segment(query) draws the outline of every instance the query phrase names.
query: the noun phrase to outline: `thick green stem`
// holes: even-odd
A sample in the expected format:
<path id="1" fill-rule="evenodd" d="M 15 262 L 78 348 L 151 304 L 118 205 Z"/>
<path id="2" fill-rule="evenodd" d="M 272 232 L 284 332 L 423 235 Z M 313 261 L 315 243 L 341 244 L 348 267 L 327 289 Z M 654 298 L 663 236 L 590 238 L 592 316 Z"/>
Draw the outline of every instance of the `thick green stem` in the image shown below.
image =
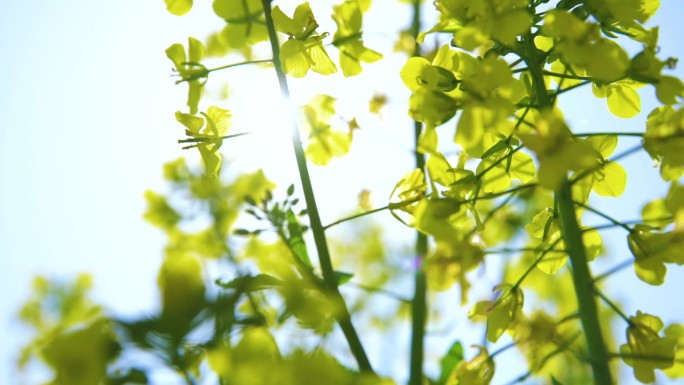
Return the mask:
<path id="1" fill-rule="evenodd" d="M 614 383 L 610 371 L 607 353 L 599 319 L 598 311 L 593 289 L 593 282 L 582 238 L 582 232 L 579 227 L 571 194 L 571 187 L 567 182 L 556 193 L 559 206 L 559 215 L 561 222 L 562 234 L 571 263 L 573 280 L 579 307 L 580 317 L 588 347 L 589 359 L 593 371 L 595 383 L 610 385 Z"/>
<path id="2" fill-rule="evenodd" d="M 582 237 L 582 231 L 579 226 L 571 193 L 571 186 L 567 178 L 555 193 L 555 198 L 558 203 L 558 213 L 561 224 L 562 237 L 572 266 L 572 275 L 579 308 L 579 314 L 588 348 L 589 360 L 592 368 L 595 384 L 610 385 L 614 384 L 609 366 L 609 357 L 606 348 L 600 324 L 596 300 L 593 288 L 593 282 Z M 524 42 L 526 46 L 525 59 L 530 72 L 537 99 L 539 109 L 552 108 L 553 102 L 546 88 L 543 76 L 544 54 L 535 47 L 531 36 L 526 36 Z"/>
<path id="3" fill-rule="evenodd" d="M 415 277 L 414 282 L 415 286 L 412 304 L 412 324 L 411 339 L 410 372 L 409 385 L 419 385 L 423 384 L 423 369 L 424 349 L 425 329 L 427 314 L 427 283 L 425 273 L 423 269 L 423 261 L 428 249 L 428 244 L 427 235 L 417 231 L 415 251 L 416 255 Z M 416 121 L 414 124 L 414 141 L 416 150 L 415 157 L 416 168 L 423 170 L 425 165 L 425 156 L 418 151 L 418 147 L 419 139 L 422 127 L 421 123 Z M 420 0 L 414 0 L 413 6 L 412 34 L 415 39 L 420 32 L 421 25 L 420 20 L 421 17 Z M 413 56 L 420 56 L 420 46 L 416 40 Z"/>
<path id="4" fill-rule="evenodd" d="M 313 234 L 324 281 L 330 298 L 336 306 L 336 320 L 340 326 L 361 371 L 373 373 L 372 368 L 356 331 L 351 321 L 351 317 L 337 286 L 337 281 L 330 256 L 324 229 L 320 219 L 317 207 L 303 147 L 299 134 L 299 129 L 293 115 L 292 120 L 292 133 L 291 137 L 304 194 L 311 228 Z M 280 49 L 271 11 L 271 0 L 262 0 L 266 24 L 272 51 L 274 65 L 283 99 L 290 104 L 290 95 L 286 76 L 282 69 L 279 57 Z M 292 108 L 288 109 L 293 112 Z"/>

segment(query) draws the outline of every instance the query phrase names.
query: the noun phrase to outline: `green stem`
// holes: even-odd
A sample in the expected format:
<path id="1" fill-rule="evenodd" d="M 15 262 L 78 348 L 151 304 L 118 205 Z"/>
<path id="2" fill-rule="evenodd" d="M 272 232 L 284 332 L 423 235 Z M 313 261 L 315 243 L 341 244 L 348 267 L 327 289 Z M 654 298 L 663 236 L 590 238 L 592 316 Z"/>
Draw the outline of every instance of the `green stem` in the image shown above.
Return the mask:
<path id="1" fill-rule="evenodd" d="M 552 251 L 558 251 L 553 248 L 559 243 L 561 239 L 557 239 L 543 250 L 539 257 L 538 256 L 535 260 L 522 275 L 514 285 L 512 291 L 518 288 L 529 274 L 532 272 L 548 253 Z"/>
<path id="2" fill-rule="evenodd" d="M 560 90 L 556 92 L 555 96 L 557 96 L 577 88 L 593 83 L 590 81 L 583 81 L 583 82 L 576 84 L 566 88 Z"/>
<path id="3" fill-rule="evenodd" d="M 622 359 L 626 358 L 634 360 L 651 361 L 671 362 L 680 363 L 684 363 L 683 359 L 673 359 L 672 357 L 653 355 L 628 354 L 621 353 L 610 353 L 607 355 L 611 358 L 622 358 Z"/>
<path id="4" fill-rule="evenodd" d="M 363 212 L 339 219 L 323 227 L 324 230 L 328 230 L 330 228 L 342 223 L 359 218 L 372 214 L 386 210 L 390 209 L 390 205 L 389 205 Z"/>
<path id="5" fill-rule="evenodd" d="M 196 137 L 184 139 L 179 139 L 178 142 L 179 144 L 186 143 L 200 143 L 209 141 L 229 139 L 232 138 L 246 135 L 250 135 L 252 133 L 247 132 L 245 133 L 240 133 L 229 135 L 218 137 Z"/>
<path id="6" fill-rule="evenodd" d="M 592 81 L 592 79 L 587 77 L 573 75 L 571 74 L 566 74 L 556 73 L 549 71 L 542 71 L 543 74 L 548 76 L 555 77 L 563 79 L 571 79 L 587 81 Z"/>
<path id="7" fill-rule="evenodd" d="M 626 150 L 621 153 L 590 169 L 582 171 L 572 175 L 569 182 L 571 184 L 575 183 L 583 178 L 588 176 L 604 167 L 608 162 L 615 162 L 634 153 L 635 153 L 643 148 L 643 144 L 639 144 L 627 150 Z"/>
<path id="8" fill-rule="evenodd" d="M 634 259 L 632 258 L 622 262 L 605 272 L 601 274 L 596 276 L 593 280 L 593 284 L 604 279 L 608 277 L 613 274 L 633 265 L 634 263 Z"/>
<path id="9" fill-rule="evenodd" d="M 633 230 L 626 224 L 617 220 L 606 214 L 586 204 L 579 202 L 573 202 L 576 204 L 597 215 L 611 222 L 617 226 L 621 227 L 627 231 L 631 233 Z"/>
<path id="10" fill-rule="evenodd" d="M 511 253 L 530 252 L 535 251 L 538 249 L 531 247 L 525 247 L 523 248 L 504 248 L 485 250 L 484 253 L 487 254 L 507 254 Z"/>
<path id="11" fill-rule="evenodd" d="M 572 275 L 579 308 L 580 319 L 587 343 L 590 365 L 591 363 L 595 384 L 610 385 L 614 384 L 608 361 L 608 357 L 599 319 L 596 301 L 594 295 L 592 278 L 582 237 L 582 232 L 575 214 L 575 206 L 572 199 L 571 186 L 566 179 L 555 193 L 555 198 L 558 203 L 558 213 L 561 225 L 562 235 L 572 267 Z M 537 49 L 530 34 L 523 39 L 528 56 L 526 61 L 530 72 L 537 99 L 539 110 L 551 108 L 553 102 L 546 88 L 544 80 L 543 69 L 545 62 L 545 54 Z"/>
<path id="12" fill-rule="evenodd" d="M 372 293 L 381 294 L 396 300 L 400 302 L 409 304 L 412 303 L 412 300 L 404 297 L 394 292 L 381 288 L 373 287 L 354 282 L 350 282 L 345 285 L 355 287 L 362 290 Z"/>
<path id="13" fill-rule="evenodd" d="M 308 213 L 324 281 L 331 299 L 337 308 L 336 319 L 341 328 L 360 370 L 366 372 L 374 373 L 361 342 L 351 321 L 351 316 L 339 291 L 328 247 L 324 229 L 321 222 L 317 207 L 303 147 L 299 134 L 299 129 L 293 116 L 292 121 L 292 133 L 291 138 L 306 202 Z M 282 69 L 279 57 L 280 51 L 277 35 L 271 13 L 271 0 L 262 0 L 266 24 L 272 51 L 274 65 L 283 99 L 290 104 L 290 95 L 286 76 Z M 288 109 L 293 112 L 292 108 Z"/>
<path id="14" fill-rule="evenodd" d="M 209 73 L 221 70 L 240 66 L 254 64 L 267 63 L 271 63 L 275 61 L 272 59 L 262 59 L 260 60 L 254 60 L 235 63 L 230 64 L 210 69 L 207 69 L 208 74 Z"/>
<path id="15" fill-rule="evenodd" d="M 374 209 L 367 211 L 355 214 L 337 220 L 323 227 L 324 231 L 328 229 L 342 223 L 369 215 L 386 210 L 394 210 L 399 209 L 403 207 L 420 201 L 424 197 L 420 196 L 419 197 L 410 199 L 409 200 L 391 203 L 385 206 Z"/>
<path id="16" fill-rule="evenodd" d="M 617 314 L 631 326 L 633 326 L 632 322 L 626 314 L 614 303 L 604 294 L 596 287 L 594 285 L 594 291 L 603 301 L 607 305 Z"/>
<path id="17" fill-rule="evenodd" d="M 480 200 L 487 200 L 494 199 L 498 197 L 506 195 L 519 191 L 537 187 L 537 183 L 527 183 L 511 188 L 507 190 L 495 193 L 491 193 L 486 195 L 481 195 L 473 198 L 465 199 L 459 203 L 472 203 L 476 202 Z"/>
<path id="18" fill-rule="evenodd" d="M 423 269 L 423 260 L 428 250 L 428 240 L 426 235 L 417 231 L 415 248 L 416 258 L 415 276 L 414 283 L 414 294 L 412 304 L 412 323 L 409 385 L 423 385 L 423 370 L 424 350 L 425 328 L 427 317 L 427 282 L 425 272 Z M 412 34 L 415 39 L 420 32 L 421 26 L 420 20 L 421 16 L 420 0 L 413 0 Z M 419 139 L 422 127 L 420 122 L 414 121 L 414 138 L 415 148 L 418 149 Z M 425 156 L 416 150 L 415 159 L 416 168 L 423 170 L 425 166 Z M 421 56 L 420 47 L 417 40 L 414 47 L 413 57 Z"/>
<path id="19" fill-rule="evenodd" d="M 559 215 L 561 223 L 562 234 L 571 263 L 573 280 L 579 307 L 580 317 L 587 343 L 590 363 L 593 371 L 595 384 L 614 384 L 608 363 L 608 357 L 599 319 L 597 306 L 593 291 L 593 282 L 583 241 L 581 231 L 575 213 L 570 184 L 564 182 L 562 186 L 556 193 L 559 205 Z"/>
<path id="20" fill-rule="evenodd" d="M 516 197 L 516 193 L 512 193 L 505 198 L 502 202 L 493 209 L 487 213 L 485 217 L 482 221 L 482 227 L 501 209 L 509 204 L 511 200 L 512 200 Z M 473 236 L 477 230 L 477 225 L 469 232 L 467 238 L 469 238 Z"/>
<path id="21" fill-rule="evenodd" d="M 609 135 L 622 136 L 643 137 L 644 133 L 626 132 L 597 132 L 595 133 L 574 133 L 572 134 L 576 137 L 582 137 L 603 136 Z"/>

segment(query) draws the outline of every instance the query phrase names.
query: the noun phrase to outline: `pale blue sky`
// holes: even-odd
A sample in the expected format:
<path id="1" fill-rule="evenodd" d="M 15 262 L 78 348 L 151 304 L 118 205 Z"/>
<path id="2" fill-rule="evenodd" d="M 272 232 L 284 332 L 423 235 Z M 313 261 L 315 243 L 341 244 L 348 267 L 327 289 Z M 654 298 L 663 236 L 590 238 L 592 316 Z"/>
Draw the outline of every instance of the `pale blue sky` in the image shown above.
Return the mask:
<path id="1" fill-rule="evenodd" d="M 197 1 L 196 9 L 182 19 L 167 14 L 162 1 L 0 0 L 0 75 L 0 281 L 0 383 L 13 384 L 17 381 L 11 361 L 26 337 L 12 317 L 26 296 L 34 273 L 66 278 L 84 270 L 95 275 L 96 298 L 119 313 L 134 314 L 156 303 L 156 273 L 164 240 L 162 234 L 142 221 L 145 189 L 163 190 L 161 164 L 183 155 L 175 140 L 183 134 L 172 114 L 184 105 L 185 89 L 174 85 L 170 75 L 171 64 L 162 51 L 174 42 L 185 42 L 189 34 L 201 38 L 222 24 L 211 12 L 208 1 Z M 376 191 L 376 203 L 381 206 L 392 184 L 411 167 L 410 133 L 405 131 L 404 107 L 387 111 L 383 122 L 366 118 L 369 128 L 358 133 L 350 159 L 337 162 L 324 169 L 313 169 L 326 223 L 353 207 L 357 191 L 368 186 Z M 639 309 L 659 315 L 667 322 L 684 320 L 684 311 L 677 295 L 684 290 L 684 269 L 671 266 L 665 287 L 653 288 L 637 281 L 629 268 L 609 281 L 630 315 Z M 636 219 L 642 204 L 666 191 L 644 152 L 621 163 L 631 172 L 624 200 L 594 200 L 608 211 L 617 212 L 620 219 Z M 602 130 L 642 130 L 646 114 L 655 104 L 651 86 L 641 90 L 645 112 L 629 122 L 611 116 L 586 88 L 567 105 L 566 115 L 573 126 L 587 131 L 596 126 Z M 240 163 L 249 169 L 263 163 L 272 177 L 285 184 L 295 175 L 289 152 L 274 141 L 265 141 L 246 142 L 252 157 Z M 661 25 L 661 56 L 684 56 L 681 1 L 665 0 L 652 23 Z M 340 93 L 338 81 L 315 77 L 312 81 L 295 83 L 294 97 L 305 100 L 314 85 L 330 93 Z M 369 78 L 347 82 L 359 95 L 346 106 L 349 118 L 365 104 L 375 90 L 363 88 Z M 274 125 L 258 110 L 255 116 L 236 117 L 236 130 Z M 617 262 L 628 257 L 623 233 L 606 241 Z M 243 72 L 241 81 L 224 74 L 216 78 L 235 82 L 234 93 L 252 87 L 250 72 Z M 229 107 L 244 111 L 249 104 L 261 110 L 268 101 L 229 100 Z M 389 43 L 382 29 L 367 28 L 369 42 Z M 277 96 L 276 84 L 260 77 L 257 90 Z M 382 67 L 368 69 L 371 75 L 392 79 L 397 87 L 404 87 Z M 364 155 L 382 148 L 371 165 L 361 163 Z M 400 25 L 408 21 L 408 14 L 393 14 L 391 23 Z M 407 97 L 407 90 L 394 89 L 388 94 L 396 100 Z M 330 183 L 329 175 L 336 175 L 342 182 Z M 388 63 L 399 69 L 399 58 Z M 681 65 L 674 73 L 684 78 Z M 387 21 L 385 13 L 372 16 Z M 331 24 L 323 12 L 321 22 Z M 396 171 L 397 162 L 406 166 Z M 376 0 L 377 7 L 387 0 Z"/>

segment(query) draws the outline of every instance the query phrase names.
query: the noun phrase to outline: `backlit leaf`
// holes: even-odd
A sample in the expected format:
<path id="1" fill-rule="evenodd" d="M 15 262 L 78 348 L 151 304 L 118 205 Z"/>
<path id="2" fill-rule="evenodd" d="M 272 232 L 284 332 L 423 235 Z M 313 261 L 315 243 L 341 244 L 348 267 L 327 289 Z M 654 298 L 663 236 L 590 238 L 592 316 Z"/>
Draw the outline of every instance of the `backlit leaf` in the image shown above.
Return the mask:
<path id="1" fill-rule="evenodd" d="M 657 97 L 661 103 L 668 105 L 676 104 L 682 99 L 684 98 L 684 83 L 679 79 L 674 77 L 668 76 L 662 76 L 659 81 L 656 85 L 656 93 Z"/>
<path id="2" fill-rule="evenodd" d="M 624 118 L 630 118 L 636 116 L 640 111 L 640 99 L 638 93 L 630 87 L 626 86 L 618 86 L 611 89 L 607 97 L 607 102 L 609 110 L 616 116 Z"/>
<path id="3" fill-rule="evenodd" d="M 164 0 L 166 4 L 168 11 L 172 14 L 179 16 L 181 16 L 185 14 L 191 9 L 193 4 L 193 0 Z"/>
<path id="4" fill-rule="evenodd" d="M 623 167 L 616 162 L 608 162 L 599 170 L 593 173 L 594 179 L 593 189 L 598 195 L 605 196 L 618 197 L 624 192 L 626 185 L 627 174 Z"/>
<path id="5" fill-rule="evenodd" d="M 455 341 L 452 345 L 449 350 L 444 356 L 441 360 L 441 372 L 440 377 L 438 383 L 444 385 L 445 385 L 447 381 L 451 374 L 459 363 L 464 359 L 463 347 L 460 341 Z"/>
<path id="6" fill-rule="evenodd" d="M 492 343 L 497 341 L 506 330 L 514 328 L 517 323 L 522 317 L 522 310 L 524 299 L 522 290 L 509 284 L 502 284 L 495 287 L 494 290 L 497 294 L 495 300 L 478 302 L 469 313 L 469 317 L 480 316 L 487 316 L 487 340 Z"/>
<path id="7" fill-rule="evenodd" d="M 627 328 L 627 343 L 620 346 L 620 353 L 624 362 L 633 368 L 636 379 L 645 384 L 652 383 L 656 381 L 654 370 L 659 369 L 666 369 L 674 366 L 675 347 L 677 344 L 677 339 L 670 337 L 660 337 L 659 332 L 664 326 L 660 318 L 638 311 L 636 316 L 629 317 L 631 325 Z M 659 357 L 659 359 L 649 359 L 646 357 Z"/>

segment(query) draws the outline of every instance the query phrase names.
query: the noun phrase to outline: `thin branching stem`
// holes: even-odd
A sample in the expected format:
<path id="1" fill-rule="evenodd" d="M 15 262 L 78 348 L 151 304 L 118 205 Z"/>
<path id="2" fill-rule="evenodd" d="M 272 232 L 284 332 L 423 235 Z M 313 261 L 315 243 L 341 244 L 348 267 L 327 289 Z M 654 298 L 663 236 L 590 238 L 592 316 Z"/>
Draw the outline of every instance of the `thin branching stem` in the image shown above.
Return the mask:
<path id="1" fill-rule="evenodd" d="M 577 205 L 580 206 L 593 213 L 611 222 L 617 226 L 624 228 L 627 231 L 631 233 L 634 230 L 624 223 L 619 221 L 608 215 L 584 203 L 580 202 L 573 202 Z"/>
<path id="2" fill-rule="evenodd" d="M 561 238 L 558 238 L 551 244 L 545 248 L 542 252 L 528 268 L 517 281 L 514 285 L 512 290 L 516 289 L 522 284 L 525 279 L 537 266 L 544 258 L 549 252 L 554 251 L 554 247 L 561 241 Z"/>
<path id="3" fill-rule="evenodd" d="M 504 207 L 508 205 L 516 196 L 515 191 L 509 195 L 498 205 L 490 211 L 487 214 L 483 220 L 482 219 L 481 225 L 483 226 L 500 210 Z M 467 238 L 473 236 L 477 230 L 477 225 L 468 234 Z"/>
<path id="4" fill-rule="evenodd" d="M 640 144 L 630 148 L 598 165 L 592 168 L 577 173 L 570 178 L 569 185 L 573 184 L 582 179 L 588 176 L 604 167 L 607 163 L 612 162 L 616 162 L 621 159 L 631 155 L 642 149 L 644 145 Z"/>
<path id="5" fill-rule="evenodd" d="M 348 216 L 337 220 L 323 227 L 324 230 L 328 230 L 330 228 L 345 222 L 360 218 L 376 213 L 384 211 L 390 209 L 390 204 L 385 206 L 366 211 Z"/>
<path id="6" fill-rule="evenodd" d="M 268 63 L 272 63 L 275 61 L 272 59 L 262 59 L 258 60 L 253 60 L 234 63 L 222 66 L 209 69 L 207 69 L 207 73 L 209 73 L 226 69 L 236 67 L 247 65 L 255 64 Z"/>
<path id="7" fill-rule="evenodd" d="M 572 134 L 576 137 L 582 137 L 603 136 L 607 136 L 612 135 L 616 136 L 639 137 L 643 137 L 644 133 L 628 132 L 593 132 L 591 133 L 574 133 Z"/>
<path id="8" fill-rule="evenodd" d="M 486 250 L 483 252 L 486 254 L 507 254 L 525 252 L 530 252 L 537 251 L 537 248 L 531 247 L 524 247 L 522 248 L 502 248 Z"/>
<path id="9" fill-rule="evenodd" d="M 553 73 L 555 72 L 547 71 L 542 71 L 542 73 L 547 76 L 555 77 L 563 79 L 571 79 L 587 81 L 592 81 L 592 78 L 580 76 L 569 74 Z"/>
<path id="10" fill-rule="evenodd" d="M 520 383 L 526 380 L 530 377 L 536 372 L 542 369 L 550 359 L 568 349 L 573 342 L 581 335 L 581 333 L 577 333 L 568 341 L 564 344 L 560 346 L 555 350 L 545 356 L 541 359 L 536 367 L 532 369 L 521 375 L 515 379 L 507 383 L 507 385 L 512 385 Z"/>
<path id="11" fill-rule="evenodd" d="M 196 137 L 184 139 L 179 139 L 178 142 L 179 144 L 186 143 L 200 143 L 228 139 L 252 134 L 249 132 L 244 133 L 240 133 L 229 135 L 218 137 Z"/>
<path id="12" fill-rule="evenodd" d="M 346 286 L 354 287 L 367 292 L 376 294 L 380 294 L 396 300 L 403 303 L 410 304 L 412 303 L 412 299 L 406 298 L 404 296 L 383 288 L 374 287 L 355 282 L 350 282 L 345 285 Z"/>
<path id="13" fill-rule="evenodd" d="M 603 302 L 607 305 L 626 322 L 631 326 L 634 324 L 632 322 L 626 314 L 595 285 L 594 286 L 594 291 Z"/>
<path id="14" fill-rule="evenodd" d="M 596 276 L 593 280 L 593 284 L 600 281 L 624 269 L 633 265 L 634 261 L 634 259 L 628 259 L 611 268 L 605 272 Z"/>
<path id="15" fill-rule="evenodd" d="M 368 215 L 380 212 L 387 210 L 394 210 L 399 209 L 403 207 L 417 202 L 423 198 L 421 195 L 420 197 L 411 199 L 404 201 L 391 203 L 385 206 L 373 209 L 363 212 L 344 217 L 333 222 L 323 227 L 324 231 L 330 228 L 348 221 L 364 217 Z"/>

